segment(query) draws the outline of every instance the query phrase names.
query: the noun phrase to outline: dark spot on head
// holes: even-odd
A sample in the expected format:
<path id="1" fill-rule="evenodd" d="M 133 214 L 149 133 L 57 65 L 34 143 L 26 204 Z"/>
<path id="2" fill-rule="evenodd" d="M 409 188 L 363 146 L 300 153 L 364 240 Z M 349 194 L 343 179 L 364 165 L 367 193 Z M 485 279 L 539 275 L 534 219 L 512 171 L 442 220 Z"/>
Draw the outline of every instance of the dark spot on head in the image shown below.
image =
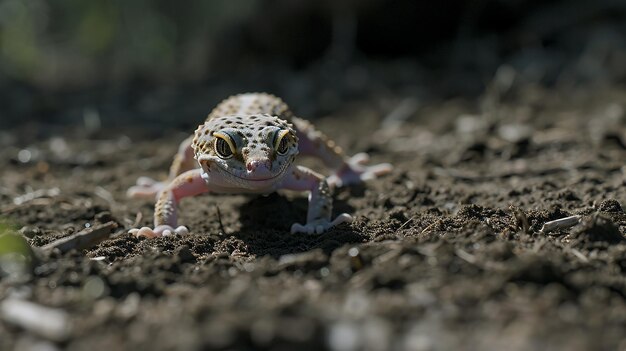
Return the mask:
<path id="1" fill-rule="evenodd" d="M 241 121 L 239 120 L 234 123 L 238 125 L 242 125 L 245 124 Z"/>
<path id="2" fill-rule="evenodd" d="M 273 123 L 268 121 L 268 122 L 265 123 L 266 126 L 272 126 L 273 124 Z"/>
<path id="3" fill-rule="evenodd" d="M 249 147 L 250 148 L 254 149 L 258 146 L 257 145 L 256 143 L 252 143 L 248 145 Z"/>
<path id="4" fill-rule="evenodd" d="M 249 132 L 245 134 L 247 138 L 248 136 L 249 138 L 252 137 L 252 133 Z"/>
<path id="5" fill-rule="evenodd" d="M 234 122 L 230 120 L 228 120 L 224 123 L 228 124 L 232 124 Z"/>

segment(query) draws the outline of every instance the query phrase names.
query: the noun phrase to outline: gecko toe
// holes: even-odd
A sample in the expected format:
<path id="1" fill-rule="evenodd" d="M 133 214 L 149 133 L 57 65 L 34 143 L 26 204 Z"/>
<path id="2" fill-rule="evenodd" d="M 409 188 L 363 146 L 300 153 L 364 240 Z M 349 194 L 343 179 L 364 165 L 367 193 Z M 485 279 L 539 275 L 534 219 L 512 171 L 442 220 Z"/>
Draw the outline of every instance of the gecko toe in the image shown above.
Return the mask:
<path id="1" fill-rule="evenodd" d="M 153 238 L 158 236 L 158 234 L 154 232 L 151 228 L 147 227 L 143 227 L 139 229 L 134 228 L 128 231 L 128 232 L 136 237 L 140 237 Z"/>
<path id="2" fill-rule="evenodd" d="M 175 229 L 168 225 L 160 225 L 153 228 L 147 227 L 143 227 L 139 229 L 135 228 L 129 230 L 128 233 L 136 237 L 140 237 L 153 238 L 164 236 L 170 236 L 175 234 L 179 234 L 184 235 L 188 233 L 188 229 L 184 226 L 180 226 Z"/>
<path id="3" fill-rule="evenodd" d="M 331 189 L 339 188 L 343 186 L 343 182 L 341 178 L 335 174 L 332 174 L 326 179 L 327 183 Z"/>
<path id="4" fill-rule="evenodd" d="M 304 231 L 304 227 L 300 224 L 298 223 L 293 223 L 291 227 L 291 234 L 294 234 L 299 233 Z"/>
<path id="5" fill-rule="evenodd" d="M 378 176 L 390 173 L 393 169 L 393 166 L 389 163 L 379 163 L 381 164 L 374 165 L 369 167 L 368 172 L 376 176 Z"/>
<path id="6" fill-rule="evenodd" d="M 175 229 L 175 233 L 181 235 L 185 235 L 189 234 L 189 231 L 187 227 L 183 226 L 180 226 Z"/>
<path id="7" fill-rule="evenodd" d="M 346 213 L 341 213 L 331 224 L 331 226 L 335 226 L 342 223 L 346 222 L 348 223 L 353 221 L 353 217 L 350 215 Z"/>
<path id="8" fill-rule="evenodd" d="M 368 154 L 363 152 L 356 154 L 350 158 L 350 162 L 348 163 L 359 165 L 363 165 L 368 162 L 370 158 Z"/>

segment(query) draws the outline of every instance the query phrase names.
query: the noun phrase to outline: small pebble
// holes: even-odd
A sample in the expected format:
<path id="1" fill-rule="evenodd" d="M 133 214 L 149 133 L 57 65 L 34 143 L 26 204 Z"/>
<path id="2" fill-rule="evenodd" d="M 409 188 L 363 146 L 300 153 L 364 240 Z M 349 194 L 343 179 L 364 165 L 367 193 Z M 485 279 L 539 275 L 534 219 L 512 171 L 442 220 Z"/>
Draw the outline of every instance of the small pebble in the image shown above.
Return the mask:
<path id="1" fill-rule="evenodd" d="M 40 229 L 38 227 L 32 226 L 25 226 L 20 229 L 20 233 L 24 236 L 28 238 L 32 238 L 41 234 L 42 233 Z"/>
<path id="2" fill-rule="evenodd" d="M 348 351 L 357 350 L 360 345 L 360 336 L 359 329 L 355 324 L 345 322 L 341 322 L 331 326 L 328 337 L 328 343 L 331 350 L 338 351 Z"/>
<path id="3" fill-rule="evenodd" d="M 604 212 L 613 213 L 619 213 L 623 212 L 623 210 L 620 203 L 616 200 L 612 199 L 609 199 L 602 201 L 598 207 L 599 210 Z"/>

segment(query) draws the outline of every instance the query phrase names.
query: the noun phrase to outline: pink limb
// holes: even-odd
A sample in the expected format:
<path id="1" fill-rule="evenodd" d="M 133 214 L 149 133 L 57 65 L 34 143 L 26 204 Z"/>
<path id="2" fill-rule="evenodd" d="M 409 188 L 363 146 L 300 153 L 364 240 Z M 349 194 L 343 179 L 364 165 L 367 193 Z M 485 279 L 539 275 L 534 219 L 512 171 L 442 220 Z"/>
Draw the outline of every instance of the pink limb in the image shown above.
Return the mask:
<path id="1" fill-rule="evenodd" d="M 325 165 L 334 170 L 334 174 L 327 179 L 328 183 L 331 187 L 339 187 L 361 182 L 379 177 L 390 172 L 393 167 L 388 163 L 384 163 L 373 165 L 366 165 L 369 161 L 369 156 L 365 153 L 360 153 L 350 157 L 346 157 L 340 147 L 321 132 L 316 130 L 308 121 L 295 117 L 291 119 L 297 131 L 299 150 L 302 155 L 314 156 L 320 159 Z"/>
<path id="2" fill-rule="evenodd" d="M 333 187 L 340 187 L 365 181 L 378 178 L 380 176 L 390 173 L 393 167 L 390 163 L 384 163 L 368 166 L 369 156 L 367 153 L 358 153 L 345 161 L 341 168 L 335 171 L 328 179 L 329 185 Z"/>
<path id="3" fill-rule="evenodd" d="M 349 214 L 343 213 L 331 221 L 332 209 L 332 196 L 331 191 L 325 179 L 319 174 L 305 167 L 299 166 L 291 168 L 285 176 L 285 180 L 282 185 L 283 189 L 299 191 L 310 191 L 307 218 L 307 223 L 303 225 L 298 223 L 294 223 L 291 228 L 291 233 L 295 233 L 320 234 L 332 227 L 344 222 L 349 222 L 353 220 Z"/>
<path id="4" fill-rule="evenodd" d="M 181 199 L 185 197 L 194 196 L 209 191 L 205 180 L 201 177 L 202 169 L 195 169 L 186 172 L 175 178 L 160 194 L 155 208 L 154 221 L 154 228 L 147 227 L 143 227 L 139 229 L 132 229 L 128 232 L 136 236 L 144 236 L 150 238 L 175 234 L 188 234 L 188 229 L 183 226 L 177 226 L 177 206 Z"/>

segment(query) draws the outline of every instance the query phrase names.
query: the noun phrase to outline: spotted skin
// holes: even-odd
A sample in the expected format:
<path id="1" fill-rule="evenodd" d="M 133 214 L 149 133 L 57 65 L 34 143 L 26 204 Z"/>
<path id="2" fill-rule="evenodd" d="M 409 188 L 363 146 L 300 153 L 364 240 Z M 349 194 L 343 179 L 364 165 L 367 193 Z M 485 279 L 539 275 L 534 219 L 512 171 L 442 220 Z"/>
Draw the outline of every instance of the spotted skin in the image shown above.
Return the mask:
<path id="1" fill-rule="evenodd" d="M 344 213 L 332 220 L 332 188 L 371 179 L 387 173 L 392 169 L 390 164 L 367 165 L 367 154 L 358 154 L 352 157 L 346 157 L 339 146 L 316 129 L 308 121 L 294 116 L 286 104 L 278 97 L 264 93 L 250 93 L 232 96 L 224 100 L 213 109 L 203 124 L 199 125 L 193 135 L 182 143 L 171 167 L 168 180 L 160 182 L 142 176 L 128 192 L 131 197 L 158 196 L 155 208 L 154 228 L 146 227 L 129 231 L 137 236 L 154 237 L 176 233 L 183 234 L 189 232 L 185 226 L 177 226 L 177 205 L 182 198 L 208 192 L 215 193 L 254 193 L 265 194 L 282 189 L 310 192 L 306 224 L 294 223 L 291 228 L 292 233 L 321 233 L 338 224 L 350 221 L 353 217 Z M 305 167 L 294 165 L 297 155 L 315 156 L 335 172 L 330 177 L 326 177 Z"/>

